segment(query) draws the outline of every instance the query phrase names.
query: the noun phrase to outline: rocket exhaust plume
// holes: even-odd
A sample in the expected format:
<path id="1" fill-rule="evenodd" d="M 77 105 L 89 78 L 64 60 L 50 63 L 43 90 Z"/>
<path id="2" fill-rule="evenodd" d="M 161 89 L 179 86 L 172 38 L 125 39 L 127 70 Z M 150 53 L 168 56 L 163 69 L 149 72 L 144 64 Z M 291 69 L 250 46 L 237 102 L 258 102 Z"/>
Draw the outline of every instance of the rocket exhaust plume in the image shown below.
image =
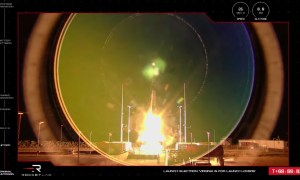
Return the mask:
<path id="1" fill-rule="evenodd" d="M 163 123 L 161 118 L 160 115 L 154 114 L 155 108 L 155 91 L 152 90 L 149 109 L 147 113 L 144 116 L 143 122 L 142 129 L 140 133 L 138 141 L 140 141 L 142 144 L 140 148 L 141 153 L 146 154 L 158 154 L 162 153 L 163 149 L 163 145 L 162 145 L 165 140 L 165 136 L 163 134 Z"/>

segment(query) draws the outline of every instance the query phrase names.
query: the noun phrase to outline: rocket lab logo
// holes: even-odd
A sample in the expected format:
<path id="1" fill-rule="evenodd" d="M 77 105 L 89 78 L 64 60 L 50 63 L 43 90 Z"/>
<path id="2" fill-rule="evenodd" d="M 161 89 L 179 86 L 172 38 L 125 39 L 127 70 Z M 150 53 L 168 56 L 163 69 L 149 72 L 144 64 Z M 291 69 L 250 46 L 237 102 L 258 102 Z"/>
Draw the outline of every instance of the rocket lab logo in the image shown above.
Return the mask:
<path id="1" fill-rule="evenodd" d="M 35 164 L 31 166 L 34 167 L 37 172 L 41 172 L 41 165 L 40 165 Z"/>
<path id="2" fill-rule="evenodd" d="M 39 172 L 40 174 L 41 170 L 41 165 L 37 164 L 33 164 L 32 167 L 26 168 L 23 169 L 27 170 L 31 170 L 33 172 Z"/>

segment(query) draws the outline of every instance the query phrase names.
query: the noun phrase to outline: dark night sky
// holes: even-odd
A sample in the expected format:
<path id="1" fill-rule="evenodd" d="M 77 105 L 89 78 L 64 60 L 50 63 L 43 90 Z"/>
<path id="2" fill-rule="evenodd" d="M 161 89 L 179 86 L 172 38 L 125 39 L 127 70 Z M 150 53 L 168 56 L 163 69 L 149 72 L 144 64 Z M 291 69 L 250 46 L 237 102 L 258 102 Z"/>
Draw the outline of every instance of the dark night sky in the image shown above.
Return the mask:
<path id="1" fill-rule="evenodd" d="M 19 18 L 19 38 L 18 42 L 20 48 L 18 49 L 19 57 L 19 71 L 20 69 L 19 75 L 18 94 L 19 92 L 18 106 L 18 110 L 24 112 L 25 112 L 22 116 L 21 122 L 20 135 L 20 140 L 31 140 L 35 139 L 35 136 L 32 130 L 26 111 L 23 95 L 23 91 L 22 80 L 23 82 L 22 76 L 23 70 L 24 56 L 29 37 L 33 27 L 39 15 L 35 14 L 28 14 L 26 15 L 20 15 Z"/>
<path id="2" fill-rule="evenodd" d="M 279 114 L 278 122 L 272 134 L 272 138 L 276 138 L 279 136 L 281 139 L 288 140 L 288 90 L 288 72 L 289 74 L 288 70 L 288 34 L 288 25 L 279 23 L 278 24 L 274 23 L 273 26 L 276 32 L 281 47 L 281 51 L 283 59 L 284 70 L 285 74 L 284 73 L 285 78 L 284 81 L 285 85 L 282 105 L 280 116 Z"/>

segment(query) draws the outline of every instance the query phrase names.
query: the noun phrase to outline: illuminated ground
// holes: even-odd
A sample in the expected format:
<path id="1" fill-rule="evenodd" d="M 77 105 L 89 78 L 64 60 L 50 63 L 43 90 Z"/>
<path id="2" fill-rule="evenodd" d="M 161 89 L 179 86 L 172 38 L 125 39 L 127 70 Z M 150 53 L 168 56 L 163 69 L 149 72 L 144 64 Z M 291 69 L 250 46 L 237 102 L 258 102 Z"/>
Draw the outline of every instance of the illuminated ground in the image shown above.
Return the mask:
<path id="1" fill-rule="evenodd" d="M 225 154 L 224 158 L 225 162 L 225 166 L 288 166 L 288 158 L 289 160 L 288 152 L 279 151 L 271 152 L 263 152 L 263 153 L 256 150 L 225 150 Z M 57 154 L 53 155 L 49 154 L 41 154 L 37 155 L 36 153 L 30 153 L 28 154 L 19 154 L 18 158 L 20 162 L 29 161 L 49 161 L 52 159 L 53 164 L 57 166 L 78 166 L 78 158 L 77 154 Z M 80 166 L 114 166 L 118 165 L 118 164 L 100 155 L 94 154 L 80 154 L 79 163 Z M 127 161 L 137 165 L 143 166 L 158 163 L 160 166 L 164 166 L 163 156 L 159 163 L 156 159 L 150 160 L 151 159 L 145 160 L 127 160 Z M 261 155 L 257 155 L 258 151 Z"/>
<path id="2" fill-rule="evenodd" d="M 226 149 L 225 148 L 224 153 L 225 166 L 288 166 L 289 164 L 289 156 L 287 151 L 277 150 L 271 150 L 268 152 L 264 152 L 257 150 L 250 150 L 252 149 L 244 150 L 240 150 L 232 149 L 234 150 Z"/>

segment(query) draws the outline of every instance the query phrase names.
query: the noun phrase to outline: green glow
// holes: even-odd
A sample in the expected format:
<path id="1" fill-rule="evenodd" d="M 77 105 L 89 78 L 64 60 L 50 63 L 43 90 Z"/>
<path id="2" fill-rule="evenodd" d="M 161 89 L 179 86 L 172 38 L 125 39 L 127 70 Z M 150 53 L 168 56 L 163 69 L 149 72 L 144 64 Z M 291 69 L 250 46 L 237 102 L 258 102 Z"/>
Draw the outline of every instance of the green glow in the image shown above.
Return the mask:
<path id="1" fill-rule="evenodd" d="M 166 64 L 164 60 L 163 59 L 158 57 L 159 58 L 155 58 L 152 63 L 147 65 L 143 70 L 142 73 L 148 80 L 152 80 L 154 77 L 158 76 L 165 71 L 166 68 Z"/>
<path id="2" fill-rule="evenodd" d="M 177 104 L 179 104 L 183 102 L 184 98 L 182 97 L 181 97 L 177 100 Z"/>

